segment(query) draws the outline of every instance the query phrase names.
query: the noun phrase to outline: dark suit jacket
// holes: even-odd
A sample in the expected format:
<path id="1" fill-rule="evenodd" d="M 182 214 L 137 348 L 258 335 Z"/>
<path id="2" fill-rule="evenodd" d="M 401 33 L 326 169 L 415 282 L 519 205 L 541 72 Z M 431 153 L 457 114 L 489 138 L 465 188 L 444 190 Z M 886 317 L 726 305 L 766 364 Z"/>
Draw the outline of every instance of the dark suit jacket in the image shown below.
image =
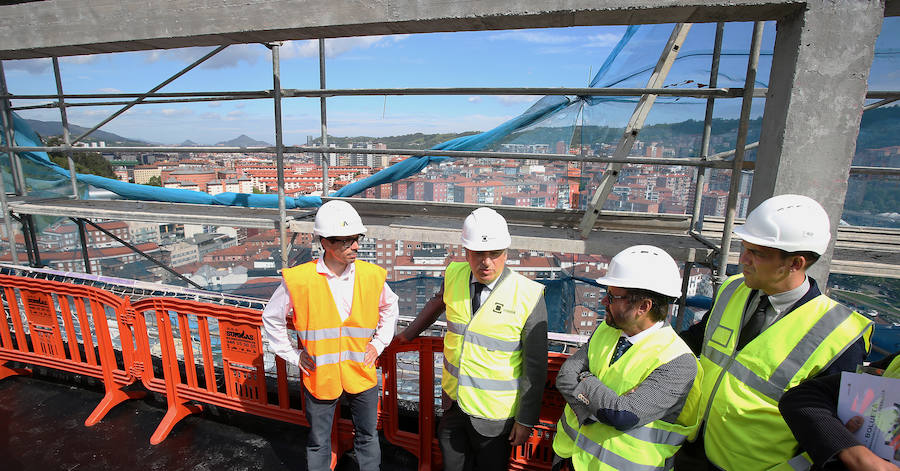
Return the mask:
<path id="1" fill-rule="evenodd" d="M 838 417 L 836 411 L 840 388 L 840 373 L 812 378 L 787 391 L 780 400 L 779 409 L 798 442 L 814 461 L 815 469 L 837 470 L 846 469 L 836 456 L 841 450 L 860 444 Z M 885 368 L 898 353 L 894 354 L 871 365 L 878 368 Z"/>

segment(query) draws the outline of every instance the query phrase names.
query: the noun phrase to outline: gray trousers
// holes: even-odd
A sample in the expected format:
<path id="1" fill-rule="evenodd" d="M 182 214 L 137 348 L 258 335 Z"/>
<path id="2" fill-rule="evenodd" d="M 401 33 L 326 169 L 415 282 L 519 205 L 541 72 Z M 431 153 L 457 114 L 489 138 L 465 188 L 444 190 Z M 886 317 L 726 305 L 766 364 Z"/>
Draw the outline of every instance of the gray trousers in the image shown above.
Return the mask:
<path id="1" fill-rule="evenodd" d="M 512 425 L 512 421 L 496 436 L 485 436 L 478 432 L 472 425 L 471 419 L 455 402 L 449 410 L 445 411 L 439 426 L 438 435 L 439 442 L 443 457 L 444 471 L 497 471 L 507 469 L 511 451 L 509 436 Z"/>
<path id="2" fill-rule="evenodd" d="M 354 448 L 360 470 L 373 471 L 380 470 L 381 457 L 379 440 L 377 430 L 377 405 L 379 397 L 379 387 L 377 386 L 357 394 L 344 393 L 342 397 L 348 400 L 355 432 Z M 319 400 L 312 396 L 308 391 L 304 390 L 306 402 L 305 414 L 310 426 L 306 449 L 308 471 L 331 470 L 331 434 L 336 404 L 341 398 L 330 400 Z"/>

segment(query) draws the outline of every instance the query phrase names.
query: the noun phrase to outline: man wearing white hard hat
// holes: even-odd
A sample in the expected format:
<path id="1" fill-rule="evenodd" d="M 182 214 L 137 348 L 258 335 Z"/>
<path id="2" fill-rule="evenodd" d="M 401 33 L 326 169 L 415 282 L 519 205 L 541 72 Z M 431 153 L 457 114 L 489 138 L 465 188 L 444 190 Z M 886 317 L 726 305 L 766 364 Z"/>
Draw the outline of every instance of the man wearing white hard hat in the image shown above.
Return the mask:
<path id="1" fill-rule="evenodd" d="M 673 456 L 683 442 L 696 434 L 700 416 L 700 377 L 697 359 L 686 344 L 666 322 L 669 303 L 681 296 L 681 276 L 676 262 L 663 250 L 648 244 L 626 248 L 612 259 L 606 275 L 596 280 L 607 287 L 606 295 L 601 301 L 605 308 L 605 321 L 597 327 L 586 345 L 567 359 L 558 372 L 556 386 L 567 403 L 558 424 L 553 446 L 556 455 L 555 468 L 560 469 L 567 460 L 575 470 L 602 469 L 671 469 Z"/>
<path id="2" fill-rule="evenodd" d="M 314 231 L 325 253 L 320 259 L 283 270 L 283 281 L 270 300 L 263 314 L 264 330 L 271 349 L 288 363 L 299 366 L 303 377 L 306 419 L 311 424 L 306 449 L 308 470 L 326 470 L 332 468 L 331 435 L 335 406 L 342 396 L 348 399 L 355 430 L 354 449 L 360 469 L 371 471 L 380 469 L 381 457 L 377 429 L 377 406 L 379 394 L 375 366 L 376 359 L 392 340 L 398 315 L 397 297 L 386 283 L 386 269 L 356 259 L 360 239 L 366 231 L 358 214 L 346 201 L 334 200 L 322 205 L 315 216 Z M 286 319 L 290 314 L 299 339 L 299 348 L 294 348 L 288 338 Z"/>
<path id="3" fill-rule="evenodd" d="M 831 236 L 829 218 L 820 204 L 806 196 L 787 194 L 768 198 L 749 214 L 744 224 L 733 231 L 742 240 L 743 249 L 740 259 L 743 273 L 727 279 L 719 289 L 713 307 L 703 320 L 682 335 L 699 356 L 704 373 L 702 388 L 705 410 L 703 432 L 695 445 L 683 448 L 684 457 L 679 457 L 676 466 L 685 469 L 699 469 L 702 465 L 727 470 L 807 469 L 810 463 L 778 411 L 778 402 L 784 392 L 808 378 L 845 371 L 852 371 L 862 362 L 870 347 L 873 322 L 822 294 L 815 281 L 805 272 L 827 249 Z"/>
<path id="4" fill-rule="evenodd" d="M 397 337 L 403 341 L 411 340 L 436 321 L 442 312 L 446 311 L 447 329 L 444 340 L 444 365 L 442 381 L 444 411 L 439 430 L 439 438 L 445 471 L 477 470 L 488 471 L 507 469 L 511 447 L 523 444 L 538 421 L 547 371 L 547 316 L 542 284 L 528 279 L 505 266 L 511 239 L 505 219 L 491 208 L 478 208 L 465 219 L 462 234 L 462 243 L 466 250 L 466 262 L 453 262 L 447 267 L 442 288 L 426 305 L 413 322 Z"/>

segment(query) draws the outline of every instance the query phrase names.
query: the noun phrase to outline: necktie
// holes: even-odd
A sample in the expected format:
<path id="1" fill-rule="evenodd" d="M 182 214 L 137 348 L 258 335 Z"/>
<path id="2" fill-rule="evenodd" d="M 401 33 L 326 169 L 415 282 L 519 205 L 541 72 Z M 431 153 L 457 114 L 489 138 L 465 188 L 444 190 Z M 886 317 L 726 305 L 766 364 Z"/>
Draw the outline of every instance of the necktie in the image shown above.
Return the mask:
<path id="1" fill-rule="evenodd" d="M 482 283 L 478 282 L 474 282 L 474 292 L 472 298 L 472 313 L 473 317 L 477 312 L 481 305 L 481 294 L 483 290 L 486 286 Z"/>
<path id="2" fill-rule="evenodd" d="M 624 337 L 620 336 L 617 342 L 613 355 L 611 359 L 610 364 L 611 365 L 621 357 L 628 349 L 632 344 Z"/>
<path id="3" fill-rule="evenodd" d="M 758 336 L 763 329 L 766 321 L 766 313 L 770 305 L 769 298 L 765 295 L 761 295 L 757 307 L 750 317 L 747 323 L 741 330 L 737 349 L 740 350 L 748 343 Z"/>

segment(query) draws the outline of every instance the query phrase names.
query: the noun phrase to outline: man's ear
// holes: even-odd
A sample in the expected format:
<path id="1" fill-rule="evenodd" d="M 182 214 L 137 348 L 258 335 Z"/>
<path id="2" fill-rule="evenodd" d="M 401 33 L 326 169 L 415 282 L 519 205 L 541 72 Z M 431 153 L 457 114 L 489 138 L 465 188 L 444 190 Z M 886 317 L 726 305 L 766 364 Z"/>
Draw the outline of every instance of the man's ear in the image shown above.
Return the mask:
<path id="1" fill-rule="evenodd" d="M 800 270 L 805 269 L 807 262 L 806 256 L 799 255 L 795 255 L 790 257 L 788 267 L 791 272 Z"/>
<path id="2" fill-rule="evenodd" d="M 642 315 L 649 313 L 653 306 L 653 301 L 648 298 L 644 298 L 638 302 L 637 306 L 640 311 Z"/>

